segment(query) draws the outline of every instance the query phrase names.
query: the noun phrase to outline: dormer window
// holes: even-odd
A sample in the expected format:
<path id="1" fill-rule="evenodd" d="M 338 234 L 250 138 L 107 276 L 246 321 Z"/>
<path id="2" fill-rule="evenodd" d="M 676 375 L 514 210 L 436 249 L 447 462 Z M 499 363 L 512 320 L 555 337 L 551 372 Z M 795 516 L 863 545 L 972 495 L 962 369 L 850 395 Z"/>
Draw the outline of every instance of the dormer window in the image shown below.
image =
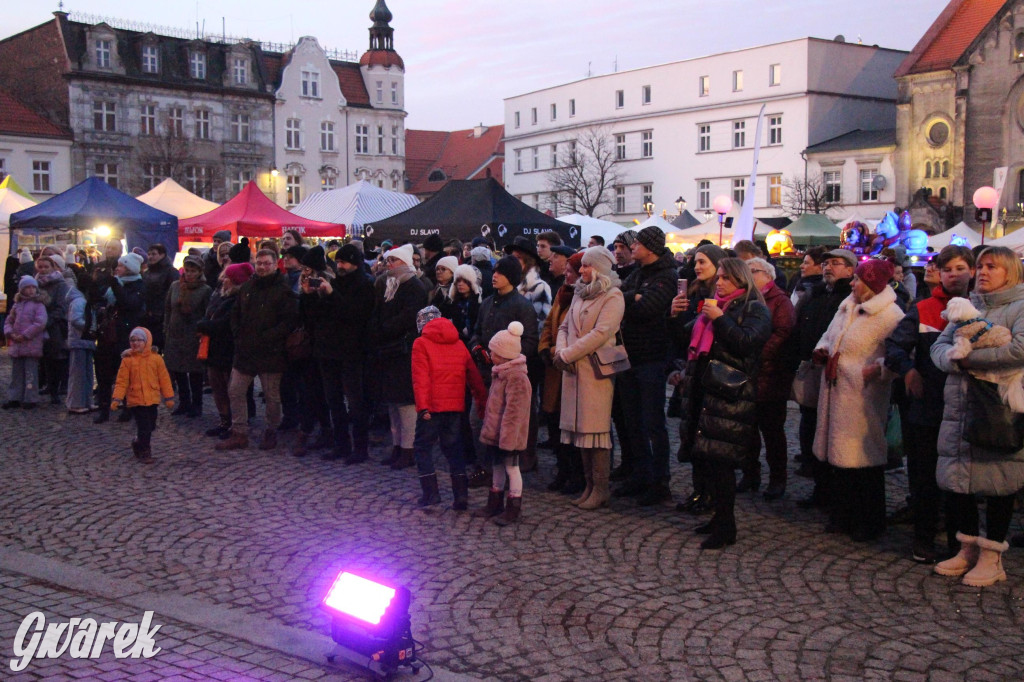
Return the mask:
<path id="1" fill-rule="evenodd" d="M 111 56 L 112 42 L 108 39 L 97 39 L 95 42 L 95 56 L 97 68 L 111 68 Z"/>
<path id="2" fill-rule="evenodd" d="M 154 45 L 145 45 L 142 49 L 142 69 L 144 73 L 157 74 L 159 69 L 158 48 Z"/>
<path id="3" fill-rule="evenodd" d="M 248 81 L 248 59 L 237 57 L 233 59 L 233 80 L 236 85 L 245 85 Z"/>
<path id="4" fill-rule="evenodd" d="M 190 55 L 190 77 L 197 80 L 205 80 L 206 76 L 206 55 L 201 52 L 192 52 Z"/>
<path id="5" fill-rule="evenodd" d="M 1014 61 L 1024 61 L 1024 30 L 1015 36 L 1014 43 L 1014 52 L 1013 57 Z"/>
<path id="6" fill-rule="evenodd" d="M 429 182 L 442 182 L 447 179 L 445 173 L 441 170 L 437 169 L 430 172 L 428 179 Z"/>

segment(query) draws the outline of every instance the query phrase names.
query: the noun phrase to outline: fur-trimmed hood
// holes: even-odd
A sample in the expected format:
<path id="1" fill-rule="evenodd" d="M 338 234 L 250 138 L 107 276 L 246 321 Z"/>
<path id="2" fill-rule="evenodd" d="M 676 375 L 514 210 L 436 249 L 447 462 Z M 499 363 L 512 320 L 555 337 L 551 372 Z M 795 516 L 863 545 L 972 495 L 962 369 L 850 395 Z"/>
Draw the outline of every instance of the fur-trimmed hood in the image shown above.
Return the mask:
<path id="1" fill-rule="evenodd" d="M 29 297 L 20 292 L 15 294 L 14 301 L 15 303 L 24 302 L 34 302 L 42 304 L 44 306 L 48 306 L 51 301 L 49 294 L 41 288 L 37 287 L 36 295 Z"/>

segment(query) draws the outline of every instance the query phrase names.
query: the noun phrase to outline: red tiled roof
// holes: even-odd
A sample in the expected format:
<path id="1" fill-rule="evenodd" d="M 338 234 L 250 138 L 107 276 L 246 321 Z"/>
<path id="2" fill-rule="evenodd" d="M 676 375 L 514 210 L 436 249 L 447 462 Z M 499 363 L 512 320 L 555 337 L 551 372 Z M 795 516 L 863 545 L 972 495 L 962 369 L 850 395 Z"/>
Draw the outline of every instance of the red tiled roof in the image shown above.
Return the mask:
<path id="1" fill-rule="evenodd" d="M 0 133 L 38 137 L 51 137 L 71 139 L 71 134 L 33 111 L 5 91 L 0 90 Z"/>
<path id="2" fill-rule="evenodd" d="M 359 63 L 363 66 L 382 66 L 387 68 L 396 66 L 404 70 L 404 62 L 398 53 L 391 50 L 369 50 L 362 55 Z"/>
<path id="3" fill-rule="evenodd" d="M 339 80 L 342 94 L 349 105 L 370 105 L 370 98 L 358 64 L 346 62 L 331 61 L 331 66 Z"/>
<path id="4" fill-rule="evenodd" d="M 895 77 L 949 69 L 959 60 L 997 13 L 1007 4 L 1007 0 L 952 0 L 950 2 L 896 71 Z"/>
<path id="5" fill-rule="evenodd" d="M 265 73 L 267 83 L 271 85 L 276 89 L 280 86 L 280 82 L 281 72 L 285 65 L 283 55 L 275 53 L 264 53 L 261 60 Z"/>
<path id="6" fill-rule="evenodd" d="M 411 183 L 410 194 L 433 194 L 451 180 L 479 179 L 485 177 L 488 168 L 492 176 L 501 183 L 502 175 L 500 170 L 504 154 L 504 125 L 488 127 L 478 138 L 473 129 L 448 132 L 406 130 L 406 171 Z M 428 178 L 433 170 L 444 171 L 445 179 L 431 182 Z"/>

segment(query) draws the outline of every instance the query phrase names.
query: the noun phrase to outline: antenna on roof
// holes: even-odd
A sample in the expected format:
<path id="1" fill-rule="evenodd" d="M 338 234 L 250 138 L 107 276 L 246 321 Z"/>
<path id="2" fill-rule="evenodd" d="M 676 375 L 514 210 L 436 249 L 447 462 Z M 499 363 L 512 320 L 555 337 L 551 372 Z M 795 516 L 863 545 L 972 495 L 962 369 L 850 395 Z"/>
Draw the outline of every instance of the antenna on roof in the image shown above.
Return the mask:
<path id="1" fill-rule="evenodd" d="M 618 61 L 617 56 L 616 54 L 613 64 L 613 72 L 617 73 L 618 67 Z"/>
<path id="2" fill-rule="evenodd" d="M 592 76 L 591 66 L 592 62 L 588 61 L 588 67 L 586 76 L 589 78 Z"/>

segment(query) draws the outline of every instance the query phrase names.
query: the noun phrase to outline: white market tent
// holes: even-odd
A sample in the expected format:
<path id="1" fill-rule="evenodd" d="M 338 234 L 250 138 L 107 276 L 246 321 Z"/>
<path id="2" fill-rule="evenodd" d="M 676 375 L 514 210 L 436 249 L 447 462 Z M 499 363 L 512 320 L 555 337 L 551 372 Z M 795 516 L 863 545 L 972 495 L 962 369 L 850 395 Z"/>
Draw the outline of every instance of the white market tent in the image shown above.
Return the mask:
<path id="1" fill-rule="evenodd" d="M 385 190 L 364 180 L 342 188 L 312 194 L 290 210 L 292 213 L 308 219 L 347 225 L 351 235 L 362 235 L 364 225 L 388 218 L 403 212 L 419 204 L 419 199 L 413 195 Z"/>
<path id="2" fill-rule="evenodd" d="M 1000 246 L 1009 248 L 1015 252 L 1018 256 L 1024 257 L 1024 229 L 1018 229 L 998 239 L 986 242 L 986 246 Z"/>
<path id="3" fill-rule="evenodd" d="M 38 204 L 33 200 L 25 197 L 12 189 L 6 188 L 0 188 L 0 264 L 5 263 L 10 251 L 10 239 L 9 220 L 11 214 Z"/>
<path id="4" fill-rule="evenodd" d="M 581 244 L 586 244 L 592 236 L 596 235 L 604 238 L 606 245 L 610 246 L 616 237 L 629 228 L 623 226 L 617 223 L 576 213 L 565 216 L 558 216 L 558 220 L 580 227 L 581 237 Z"/>
<path id="5" fill-rule="evenodd" d="M 190 192 L 170 178 L 167 178 L 152 189 L 136 198 L 140 201 L 152 207 L 170 214 L 180 219 L 191 218 L 208 212 L 220 206 L 216 203 L 202 198 Z"/>
<path id="6" fill-rule="evenodd" d="M 962 221 L 955 226 L 943 232 L 933 235 L 928 238 L 928 246 L 932 247 L 935 251 L 939 251 L 950 243 L 951 238 L 955 235 L 967 239 L 972 248 L 981 244 L 981 234 Z"/>

